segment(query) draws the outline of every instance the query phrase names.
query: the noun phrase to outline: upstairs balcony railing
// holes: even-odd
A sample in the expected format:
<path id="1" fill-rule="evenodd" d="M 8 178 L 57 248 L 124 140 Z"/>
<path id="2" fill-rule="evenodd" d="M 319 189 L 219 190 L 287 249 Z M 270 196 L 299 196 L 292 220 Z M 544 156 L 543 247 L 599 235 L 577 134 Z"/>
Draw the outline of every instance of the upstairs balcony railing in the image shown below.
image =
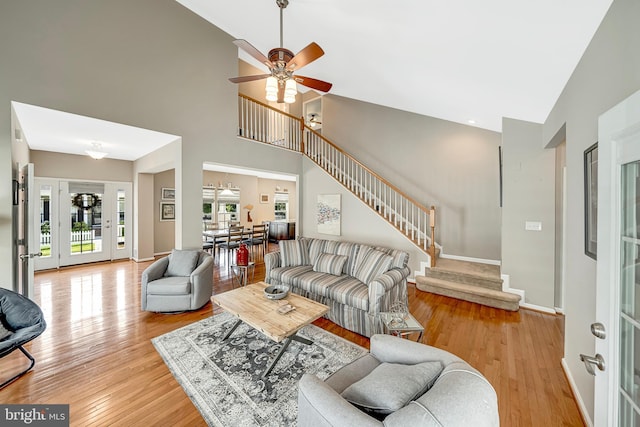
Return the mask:
<path id="1" fill-rule="evenodd" d="M 293 116 L 247 96 L 239 94 L 239 121 L 238 136 L 243 138 L 276 146 L 301 153 L 310 159 L 401 232 L 431 257 L 431 266 L 435 265 L 436 245 L 434 241 L 435 219 L 435 207 L 427 208 L 336 145 L 306 125 L 303 119 Z"/>

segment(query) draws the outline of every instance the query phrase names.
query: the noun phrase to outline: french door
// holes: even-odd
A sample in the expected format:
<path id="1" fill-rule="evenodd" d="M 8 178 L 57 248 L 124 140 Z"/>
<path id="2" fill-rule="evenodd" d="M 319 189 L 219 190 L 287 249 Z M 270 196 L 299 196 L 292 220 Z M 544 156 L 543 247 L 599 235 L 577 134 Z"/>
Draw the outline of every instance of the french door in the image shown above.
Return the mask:
<path id="1" fill-rule="evenodd" d="M 131 183 L 83 181 L 60 180 L 36 178 L 34 189 L 40 207 L 35 209 L 34 234 L 38 239 L 41 255 L 35 264 L 36 270 L 47 269 L 92 262 L 127 258 L 131 257 L 132 235 L 132 218 Z"/>
<path id="2" fill-rule="evenodd" d="M 633 95 L 600 117 L 598 155 L 598 230 L 596 308 L 597 332 L 592 329 L 596 338 L 596 351 L 602 363 L 595 379 L 595 396 L 594 423 L 596 427 L 609 426 L 634 427 L 640 425 L 640 91 Z"/>

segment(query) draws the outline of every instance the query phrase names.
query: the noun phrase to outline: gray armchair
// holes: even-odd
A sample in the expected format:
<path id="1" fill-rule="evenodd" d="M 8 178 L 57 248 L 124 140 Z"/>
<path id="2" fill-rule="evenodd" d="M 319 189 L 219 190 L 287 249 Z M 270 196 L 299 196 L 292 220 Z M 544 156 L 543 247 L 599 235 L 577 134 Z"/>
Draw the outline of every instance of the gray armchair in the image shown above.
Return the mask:
<path id="1" fill-rule="evenodd" d="M 371 339 L 370 353 L 345 366 L 324 381 L 306 373 L 299 382 L 298 410 L 298 427 L 336 426 L 421 426 L 490 427 L 499 426 L 497 398 L 494 388 L 480 373 L 455 355 L 439 349 L 389 335 L 374 335 Z M 427 366 L 426 370 L 419 371 L 432 376 L 425 380 L 415 370 Z M 404 403 L 394 392 L 406 396 L 408 391 L 410 397 Z M 375 377 L 377 372 L 387 373 L 387 377 Z M 417 394 L 407 390 L 416 385 Z M 401 375 L 388 375 L 398 369 Z M 400 407 L 392 411 L 388 410 L 395 405 Z M 408 376 L 402 377 L 403 368 Z M 372 403 L 367 405 L 369 397 Z"/>
<path id="2" fill-rule="evenodd" d="M 150 265 L 142 274 L 141 295 L 141 309 L 145 311 L 162 312 L 169 312 L 193 310 L 199 309 L 209 301 L 212 295 L 213 285 L 213 261 L 212 256 L 203 251 L 195 250 L 175 250 L 167 257 L 159 259 Z"/>

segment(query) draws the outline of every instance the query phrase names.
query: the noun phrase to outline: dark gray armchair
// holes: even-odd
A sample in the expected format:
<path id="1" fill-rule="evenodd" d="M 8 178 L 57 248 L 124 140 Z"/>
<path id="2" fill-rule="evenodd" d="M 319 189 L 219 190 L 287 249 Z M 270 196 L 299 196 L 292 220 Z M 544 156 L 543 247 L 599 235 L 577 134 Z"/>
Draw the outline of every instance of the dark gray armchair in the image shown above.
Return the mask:
<path id="1" fill-rule="evenodd" d="M 31 362 L 29 367 L 7 380 L 0 384 L 0 389 L 14 381 L 32 369 L 35 364 L 35 360 L 31 354 L 22 346 L 34 339 L 44 332 L 46 325 L 42 311 L 33 301 L 17 293 L 0 287 L 0 358 L 4 357 L 16 350 L 20 350 Z"/>
<path id="2" fill-rule="evenodd" d="M 298 427 L 359 426 L 398 427 L 402 426 L 465 427 L 499 427 L 497 396 L 493 387 L 480 373 L 457 356 L 437 348 L 389 335 L 375 335 L 371 337 L 370 353 L 345 366 L 324 381 L 311 374 L 304 374 L 299 383 L 298 408 Z"/>
<path id="3" fill-rule="evenodd" d="M 141 293 L 141 309 L 145 311 L 162 312 L 170 312 L 194 310 L 201 308 L 211 299 L 213 287 L 213 260 L 211 255 L 203 251 L 197 250 L 175 250 L 167 257 L 159 259 L 150 265 L 142 274 Z"/>

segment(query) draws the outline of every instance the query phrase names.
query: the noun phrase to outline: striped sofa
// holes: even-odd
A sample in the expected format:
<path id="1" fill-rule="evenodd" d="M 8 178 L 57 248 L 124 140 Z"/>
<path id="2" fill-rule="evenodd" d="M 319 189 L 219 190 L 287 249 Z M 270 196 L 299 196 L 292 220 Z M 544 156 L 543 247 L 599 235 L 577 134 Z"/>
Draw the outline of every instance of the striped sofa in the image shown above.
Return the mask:
<path id="1" fill-rule="evenodd" d="M 285 285 L 290 287 L 291 291 L 329 306 L 329 311 L 325 317 L 347 329 L 368 337 L 384 331 L 378 313 L 388 311 L 392 304 L 398 301 L 407 302 L 408 253 L 400 250 L 349 242 L 307 238 L 302 238 L 297 240 L 283 240 L 279 242 L 279 251 L 268 253 L 265 257 L 266 270 L 265 281 L 273 285 Z"/>

